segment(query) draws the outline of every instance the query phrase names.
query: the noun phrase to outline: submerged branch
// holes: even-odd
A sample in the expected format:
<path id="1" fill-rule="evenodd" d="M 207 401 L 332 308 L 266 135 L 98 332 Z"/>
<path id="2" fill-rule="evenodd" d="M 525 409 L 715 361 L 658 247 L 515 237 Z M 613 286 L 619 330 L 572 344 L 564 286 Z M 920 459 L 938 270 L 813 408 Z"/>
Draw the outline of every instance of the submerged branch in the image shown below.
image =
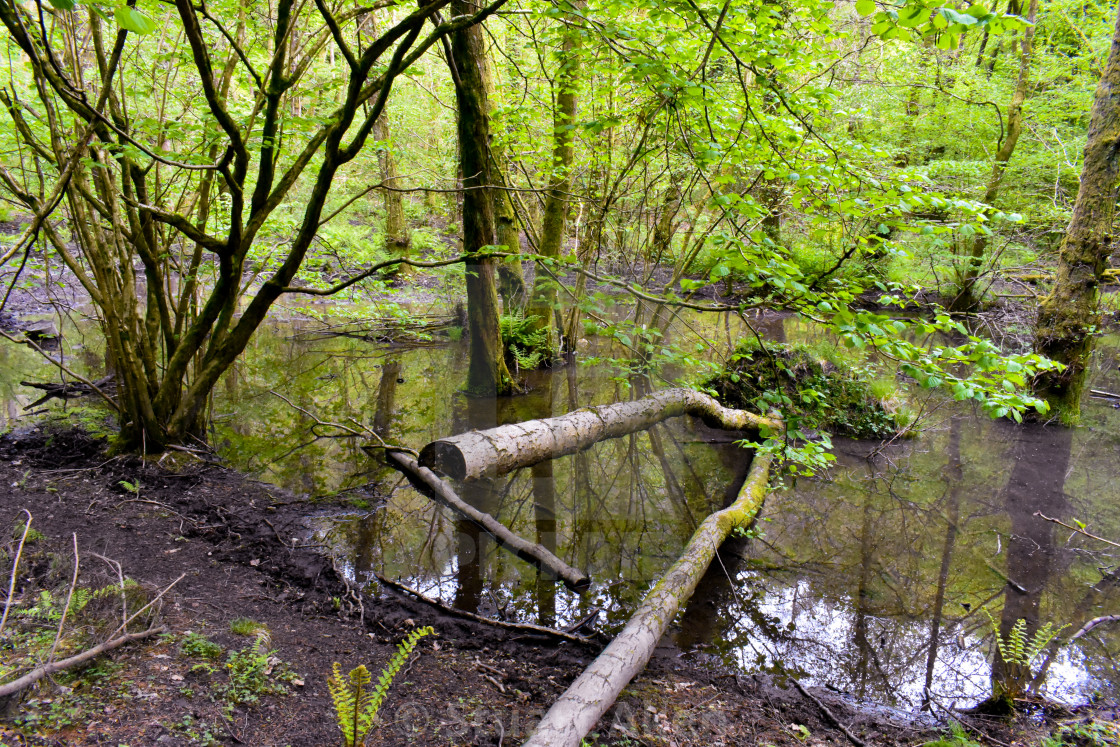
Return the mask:
<path id="1" fill-rule="evenodd" d="M 549 571 L 572 589 L 582 591 L 590 587 L 590 577 L 570 566 L 542 545 L 530 542 L 515 534 L 489 514 L 481 511 L 462 500 L 446 482 L 428 468 L 421 466 L 413 456 L 387 448 L 386 457 L 390 464 L 405 474 L 416 488 L 434 500 L 454 510 L 494 537 L 499 544 L 512 551 L 523 559 Z"/>
<path id="2" fill-rule="evenodd" d="M 582 644 L 587 644 L 590 639 L 572 633 L 529 623 L 515 623 L 486 617 L 451 607 L 416 590 L 403 584 L 389 580 L 380 574 L 374 574 L 379 582 L 388 587 L 409 595 L 447 614 L 509 630 L 520 631 L 535 635 L 541 635 Z"/>

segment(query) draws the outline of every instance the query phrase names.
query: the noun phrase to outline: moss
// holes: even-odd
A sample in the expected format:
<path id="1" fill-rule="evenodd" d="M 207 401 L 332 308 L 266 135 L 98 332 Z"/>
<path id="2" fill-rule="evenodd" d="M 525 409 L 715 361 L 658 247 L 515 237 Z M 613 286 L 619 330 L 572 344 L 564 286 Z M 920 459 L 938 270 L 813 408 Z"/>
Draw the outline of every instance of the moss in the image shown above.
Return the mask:
<path id="1" fill-rule="evenodd" d="M 893 381 L 865 377 L 854 366 L 832 350 L 817 350 L 802 346 L 771 344 L 764 350 L 752 341 L 741 345 L 725 370 L 706 383 L 728 407 L 761 411 L 779 408 L 792 428 L 825 430 L 835 435 L 872 439 L 888 438 L 896 435 L 912 421 L 911 411 L 902 398 Z"/>

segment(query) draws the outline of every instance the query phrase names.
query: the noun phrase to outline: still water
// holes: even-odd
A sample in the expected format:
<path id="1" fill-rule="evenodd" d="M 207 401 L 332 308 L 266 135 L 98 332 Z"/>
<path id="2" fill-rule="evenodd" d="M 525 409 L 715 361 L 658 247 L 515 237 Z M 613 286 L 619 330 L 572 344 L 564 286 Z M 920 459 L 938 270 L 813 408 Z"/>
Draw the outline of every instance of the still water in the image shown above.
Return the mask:
<path id="1" fill-rule="evenodd" d="M 969 408 L 934 396 L 926 400 L 920 437 L 886 444 L 837 439 L 835 464 L 825 475 L 791 481 L 768 498 L 756 531 L 727 543 L 670 634 L 681 655 L 747 672 L 785 672 L 865 698 L 903 707 L 969 705 L 989 693 L 995 628 L 1024 618 L 1062 628 L 1066 638 L 1093 617 L 1120 612 L 1116 550 L 1036 516 L 1037 512 L 1070 524 L 1077 519 L 1103 538 L 1120 538 L 1120 412 L 1106 399 L 1087 400 L 1083 426 L 1075 430 L 990 421 Z M 424 345 L 383 344 L 318 333 L 319 323 L 278 319 L 258 334 L 246 355 L 223 379 L 214 401 L 213 443 L 229 465 L 304 496 L 347 501 L 345 511 L 309 503 L 307 543 L 324 546 L 350 576 L 376 594 L 378 573 L 463 609 L 502 618 L 565 627 L 600 609 L 599 629 L 618 630 L 652 582 L 671 564 L 699 521 L 735 496 L 750 458 L 725 435 L 680 419 L 491 481 L 462 486 L 462 494 L 523 536 L 542 543 L 595 580 L 582 597 L 551 581 L 415 491 L 384 463 L 293 409 L 278 394 L 328 422 L 364 424 L 388 441 L 417 448 L 444 435 L 633 398 L 665 381 L 638 381 L 611 363 L 570 366 L 531 376 L 529 393 L 502 402 L 467 400 L 457 392 L 465 379 L 466 345 L 448 340 Z M 1069 702 L 1118 693 L 1120 640 L 1115 627 L 1101 626 L 1069 646 L 1047 648 L 1036 661 L 1033 686 L 1048 697 Z M 50 375 L 24 351 L 0 345 L 0 394 L 7 418 L 17 420 L 30 395 L 17 381 Z M 736 319 L 678 320 L 707 342 L 706 357 L 725 355 L 742 332 Z M 1104 338 L 1096 356 L 1093 388 L 1120 393 L 1119 338 Z M 791 342 L 821 335 L 791 316 L 760 320 L 764 335 Z M 73 365 L 97 374 L 97 342 L 84 339 L 67 350 Z M 580 342 L 583 359 L 623 357 L 626 352 L 602 337 Z"/>

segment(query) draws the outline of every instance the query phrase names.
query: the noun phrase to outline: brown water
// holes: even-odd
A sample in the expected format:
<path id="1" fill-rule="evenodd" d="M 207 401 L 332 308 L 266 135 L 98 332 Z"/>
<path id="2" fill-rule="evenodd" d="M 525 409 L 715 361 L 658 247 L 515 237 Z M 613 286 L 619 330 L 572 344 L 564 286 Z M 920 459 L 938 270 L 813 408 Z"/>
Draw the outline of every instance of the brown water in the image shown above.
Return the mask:
<path id="1" fill-rule="evenodd" d="M 787 672 L 867 698 L 908 707 L 920 706 L 927 687 L 935 705 L 974 703 L 989 692 L 994 626 L 1025 618 L 1077 630 L 1088 618 L 1120 612 L 1115 551 L 1034 516 L 1038 512 L 1120 539 L 1120 412 L 1103 399 L 1086 402 L 1084 427 L 1073 430 L 992 422 L 961 405 L 930 398 L 920 438 L 888 444 L 837 440 L 835 465 L 828 474 L 790 484 L 767 499 L 757 536 L 730 540 L 670 634 L 683 655 L 749 672 Z M 462 493 L 522 535 L 544 543 L 595 580 L 584 596 L 567 591 L 408 487 L 396 472 L 362 452 L 353 439 L 316 438 L 311 421 L 270 392 L 277 392 L 329 422 L 363 422 L 389 441 L 417 447 L 447 434 L 636 397 L 647 386 L 608 364 L 567 367 L 533 376 L 531 393 L 499 403 L 467 400 L 457 393 L 465 377 L 466 345 L 457 342 L 406 348 L 307 334 L 307 322 L 276 322 L 258 334 L 244 359 L 223 379 L 215 400 L 213 442 L 231 465 L 306 496 L 342 495 L 354 508 L 340 513 L 309 506 L 308 542 L 329 547 L 346 573 L 375 590 L 374 573 L 384 574 L 461 608 L 507 619 L 565 626 L 600 608 L 600 628 L 619 629 L 648 587 L 675 558 L 698 521 L 734 495 L 747 467 L 746 454 L 723 435 L 678 420 L 483 484 L 465 487 Z M 1120 634 L 1104 625 L 1069 648 L 1043 653 L 1035 667 L 1043 694 L 1071 702 L 1117 693 Z M 0 397 L 10 418 L 29 399 L 18 380 L 48 376 L 28 352 L 0 345 Z M 734 319 L 689 320 L 708 343 L 705 359 L 724 354 L 740 333 Z M 1092 387 L 1120 393 L 1117 353 L 1120 339 L 1113 335 L 1099 348 Z M 806 324 L 787 318 L 764 320 L 767 335 L 793 341 L 821 335 Z M 624 356 L 624 349 L 593 336 L 583 346 L 584 358 Z M 97 345 L 69 353 L 72 364 L 97 370 Z"/>

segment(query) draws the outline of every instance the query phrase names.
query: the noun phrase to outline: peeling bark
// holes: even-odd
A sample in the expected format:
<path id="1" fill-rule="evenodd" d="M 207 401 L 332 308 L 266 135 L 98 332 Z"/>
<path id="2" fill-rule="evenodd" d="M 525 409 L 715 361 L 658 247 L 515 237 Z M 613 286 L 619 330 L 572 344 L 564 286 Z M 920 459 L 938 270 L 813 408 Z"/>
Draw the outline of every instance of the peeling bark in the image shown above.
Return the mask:
<path id="1" fill-rule="evenodd" d="M 580 409 L 563 416 L 506 425 L 482 431 L 473 431 L 432 442 L 422 449 L 418 463 L 456 479 L 469 480 L 501 474 L 546 460 L 578 452 L 602 440 L 620 437 L 652 426 L 666 419 L 687 414 L 699 417 L 710 426 L 731 430 L 759 431 L 763 429 L 780 430 L 781 422 L 744 411 L 725 408 L 712 397 L 690 389 L 677 388 L 662 391 L 640 400 Z"/>
<path id="2" fill-rule="evenodd" d="M 701 524 L 676 562 L 646 596 L 642 604 L 621 632 L 553 705 L 523 747 L 577 747 L 617 698 L 622 689 L 645 667 L 662 636 L 683 603 L 688 600 L 706 571 L 718 548 L 735 527 L 747 527 L 753 521 L 767 491 L 771 458 L 768 454 L 755 454 L 749 474 L 735 502 L 727 508 L 712 514 Z"/>

